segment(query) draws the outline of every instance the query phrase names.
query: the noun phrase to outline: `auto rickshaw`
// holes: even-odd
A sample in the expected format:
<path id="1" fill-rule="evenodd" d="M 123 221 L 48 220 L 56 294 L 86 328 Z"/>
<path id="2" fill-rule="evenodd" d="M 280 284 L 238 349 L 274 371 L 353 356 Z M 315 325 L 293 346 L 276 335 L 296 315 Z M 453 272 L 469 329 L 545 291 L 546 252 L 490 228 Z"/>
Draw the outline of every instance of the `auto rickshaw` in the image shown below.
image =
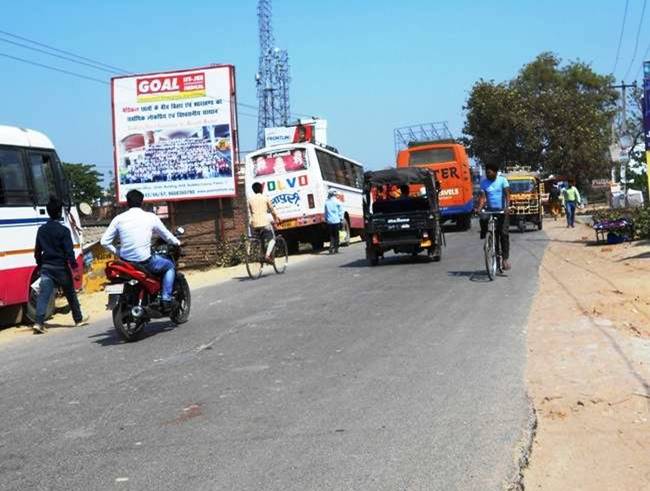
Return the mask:
<path id="1" fill-rule="evenodd" d="M 432 261 L 440 261 L 444 239 L 441 221 L 438 197 L 439 189 L 433 173 L 429 169 L 411 167 L 370 172 L 365 172 L 363 201 L 366 247 L 366 256 L 371 266 L 376 266 L 386 251 L 416 255 L 425 250 Z"/>
<path id="2" fill-rule="evenodd" d="M 544 211 L 542 204 L 542 196 L 544 193 L 544 187 L 541 181 L 538 173 L 532 171 L 527 168 L 516 168 L 508 170 L 506 177 L 510 185 L 510 225 L 516 225 L 520 232 L 525 232 L 528 222 L 535 224 L 538 230 L 542 230 Z"/>

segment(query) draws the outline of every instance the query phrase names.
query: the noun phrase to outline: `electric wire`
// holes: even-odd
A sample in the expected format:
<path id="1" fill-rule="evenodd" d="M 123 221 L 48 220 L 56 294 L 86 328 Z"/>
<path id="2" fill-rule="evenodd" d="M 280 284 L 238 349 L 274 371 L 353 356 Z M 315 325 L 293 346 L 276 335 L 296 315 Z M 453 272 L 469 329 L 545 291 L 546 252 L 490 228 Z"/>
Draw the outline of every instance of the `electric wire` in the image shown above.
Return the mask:
<path id="1" fill-rule="evenodd" d="M 638 48 L 639 41 L 642 27 L 645 13 L 647 2 L 647 0 L 644 0 L 638 26 L 635 42 L 632 58 L 623 78 L 623 81 L 626 80 L 633 66 L 636 59 Z"/>
<path id="2" fill-rule="evenodd" d="M 616 74 L 615 73 L 620 57 L 620 52 L 625 29 L 626 20 L 628 11 L 629 1 L 630 0 L 626 0 L 625 4 L 624 11 L 623 19 L 621 28 L 619 38 L 613 70 L 612 69 L 612 74 Z"/>

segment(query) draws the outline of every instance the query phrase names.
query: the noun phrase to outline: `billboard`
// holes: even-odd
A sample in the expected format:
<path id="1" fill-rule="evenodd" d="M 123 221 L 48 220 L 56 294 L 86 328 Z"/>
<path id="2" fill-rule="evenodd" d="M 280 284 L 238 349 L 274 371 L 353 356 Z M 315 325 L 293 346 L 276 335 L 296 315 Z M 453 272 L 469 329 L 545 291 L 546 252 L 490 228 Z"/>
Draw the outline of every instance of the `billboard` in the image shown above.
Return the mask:
<path id="1" fill-rule="evenodd" d="M 124 203 L 128 190 L 139 189 L 148 201 L 168 201 L 235 196 L 235 180 L 233 165 L 237 150 L 237 139 L 234 68 L 231 64 L 186 70 L 116 77 L 111 80 L 113 120 L 113 139 L 117 198 Z"/>
<path id="2" fill-rule="evenodd" d="M 308 120 L 302 120 L 296 125 L 290 126 L 265 128 L 265 147 L 275 146 L 284 144 L 305 142 L 317 143 L 323 145 L 327 145 L 327 121 L 320 119 L 312 119 Z"/>
<path id="3" fill-rule="evenodd" d="M 643 63 L 644 79 L 644 84 L 643 111 L 644 115 L 643 119 L 645 139 L 646 161 L 646 170 L 648 182 L 648 188 L 650 194 L 650 102 L 650 62 L 646 61 Z M 650 201 L 650 195 L 649 197 L 649 203 Z"/>

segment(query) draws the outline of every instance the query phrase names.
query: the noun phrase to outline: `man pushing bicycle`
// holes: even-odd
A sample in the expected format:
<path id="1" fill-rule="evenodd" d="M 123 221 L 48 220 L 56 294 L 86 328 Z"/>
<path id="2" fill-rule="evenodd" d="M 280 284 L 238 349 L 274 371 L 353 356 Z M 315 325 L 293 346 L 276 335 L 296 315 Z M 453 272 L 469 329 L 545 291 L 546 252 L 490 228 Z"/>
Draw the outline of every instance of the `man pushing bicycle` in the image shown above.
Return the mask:
<path id="1" fill-rule="evenodd" d="M 501 253 L 503 270 L 508 270 L 512 267 L 509 262 L 509 253 L 510 249 L 509 234 L 509 214 L 510 192 L 509 184 L 506 178 L 498 172 L 499 168 L 497 164 L 490 163 L 485 166 L 486 172 L 486 176 L 481 179 L 479 201 L 476 209 L 477 213 L 483 210 L 490 212 L 503 212 L 497 216 L 496 229 L 497 238 L 496 245 L 497 251 Z M 480 221 L 480 236 L 483 240 L 487 234 L 488 220 L 482 217 Z"/>
<path id="2" fill-rule="evenodd" d="M 275 235 L 273 227 L 273 223 L 269 218 L 270 213 L 276 224 L 280 221 L 268 197 L 263 195 L 263 187 L 261 183 L 256 182 L 251 186 L 255 194 L 248 200 L 249 218 L 249 222 L 251 229 L 253 235 L 259 238 L 263 249 L 266 244 L 265 260 L 270 263 L 272 260 L 272 253 L 275 242 Z"/>

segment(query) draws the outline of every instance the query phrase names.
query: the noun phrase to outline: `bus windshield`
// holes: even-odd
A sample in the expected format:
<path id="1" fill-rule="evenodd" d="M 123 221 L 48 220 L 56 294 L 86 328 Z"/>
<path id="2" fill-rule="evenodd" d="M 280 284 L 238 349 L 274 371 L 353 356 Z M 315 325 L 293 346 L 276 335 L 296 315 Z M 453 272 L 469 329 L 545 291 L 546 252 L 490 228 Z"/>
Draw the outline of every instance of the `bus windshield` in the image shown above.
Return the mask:
<path id="1" fill-rule="evenodd" d="M 0 149 L 0 205 L 32 205 L 33 201 L 28 182 L 28 178 L 22 160 L 22 152 L 18 149 Z"/>
<path id="2" fill-rule="evenodd" d="M 253 172 L 255 177 L 286 174 L 287 173 L 307 169 L 309 165 L 307 154 L 304 148 L 293 148 L 295 149 L 260 154 L 253 157 Z"/>
<path id="3" fill-rule="evenodd" d="M 523 180 L 520 179 L 516 180 L 510 180 L 509 185 L 510 183 L 510 188 L 512 193 L 528 193 L 533 191 L 534 187 L 534 181 L 529 179 Z"/>
<path id="4" fill-rule="evenodd" d="M 432 148 L 434 149 L 411 150 L 409 153 L 409 165 L 413 166 L 417 165 L 434 164 L 438 163 L 451 162 L 455 161 L 455 157 L 453 148 Z"/>
<path id="5" fill-rule="evenodd" d="M 67 203 L 69 199 L 67 195 L 67 189 L 63 180 L 63 174 L 53 151 L 28 149 L 26 153 L 27 165 L 23 162 L 23 148 L 0 148 L 0 205 L 13 206 L 24 206 L 45 205 L 52 196 L 57 197 Z M 60 181 L 59 186 L 56 181 Z"/>

